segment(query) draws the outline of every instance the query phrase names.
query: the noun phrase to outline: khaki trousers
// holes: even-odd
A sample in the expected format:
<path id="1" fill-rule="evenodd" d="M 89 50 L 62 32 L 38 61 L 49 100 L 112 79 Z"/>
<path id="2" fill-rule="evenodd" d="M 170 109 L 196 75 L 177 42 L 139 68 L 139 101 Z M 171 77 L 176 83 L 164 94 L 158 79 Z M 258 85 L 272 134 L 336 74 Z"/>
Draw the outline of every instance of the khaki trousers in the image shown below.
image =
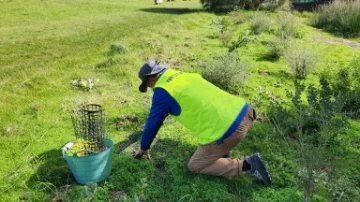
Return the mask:
<path id="1" fill-rule="evenodd" d="M 244 118 L 235 131 L 227 138 L 226 138 L 222 144 L 218 144 L 215 142 L 208 144 L 204 145 L 200 145 L 195 152 L 188 163 L 188 168 L 191 172 L 196 173 L 205 174 L 215 176 L 221 176 L 230 177 L 239 176 L 242 170 L 243 160 L 240 159 L 222 158 L 227 154 L 245 137 L 248 131 L 256 118 L 255 110 L 253 108 L 249 107 L 248 111 Z"/>

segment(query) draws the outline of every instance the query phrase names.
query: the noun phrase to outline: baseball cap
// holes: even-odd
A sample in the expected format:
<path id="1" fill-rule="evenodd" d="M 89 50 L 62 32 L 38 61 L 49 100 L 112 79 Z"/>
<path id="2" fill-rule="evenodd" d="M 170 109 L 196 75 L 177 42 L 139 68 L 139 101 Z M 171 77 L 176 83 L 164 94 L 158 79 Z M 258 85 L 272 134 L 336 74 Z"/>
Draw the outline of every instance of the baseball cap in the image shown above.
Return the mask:
<path id="1" fill-rule="evenodd" d="M 144 92 L 143 93 L 147 91 L 147 84 L 146 86 L 148 76 L 155 75 L 169 68 L 169 65 L 163 65 L 156 61 L 152 60 L 150 60 L 141 67 L 138 74 L 139 77 L 142 81 L 141 85 L 139 87 L 140 92 Z"/>

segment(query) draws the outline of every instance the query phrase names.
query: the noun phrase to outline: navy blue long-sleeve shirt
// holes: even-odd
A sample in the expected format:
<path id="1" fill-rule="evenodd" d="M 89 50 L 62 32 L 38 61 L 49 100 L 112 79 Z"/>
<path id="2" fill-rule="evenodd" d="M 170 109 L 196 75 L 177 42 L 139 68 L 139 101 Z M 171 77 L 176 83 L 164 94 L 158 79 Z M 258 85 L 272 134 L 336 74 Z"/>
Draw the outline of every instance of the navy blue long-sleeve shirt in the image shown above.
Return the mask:
<path id="1" fill-rule="evenodd" d="M 162 125 L 164 120 L 169 114 L 177 116 L 181 114 L 181 109 L 179 105 L 173 97 L 168 94 L 168 92 L 161 88 L 155 88 L 152 100 L 152 105 L 148 117 L 146 121 L 144 130 L 142 135 L 141 144 L 141 150 L 145 150 L 149 149 L 158 131 Z M 229 128 L 226 132 L 216 143 L 220 144 L 235 131 L 237 127 L 245 116 L 247 112 L 248 108 L 248 104 L 246 104 L 244 108 L 240 111 L 237 117 Z"/>

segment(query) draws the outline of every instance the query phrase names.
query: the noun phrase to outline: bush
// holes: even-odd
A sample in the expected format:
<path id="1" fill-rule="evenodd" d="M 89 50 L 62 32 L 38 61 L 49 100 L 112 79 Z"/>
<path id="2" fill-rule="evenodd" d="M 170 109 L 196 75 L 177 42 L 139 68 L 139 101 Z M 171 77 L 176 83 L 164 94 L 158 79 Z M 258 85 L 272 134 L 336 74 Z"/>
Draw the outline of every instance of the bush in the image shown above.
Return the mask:
<path id="1" fill-rule="evenodd" d="M 287 47 L 287 43 L 286 41 L 279 38 L 273 38 L 275 39 L 271 39 L 268 43 L 268 50 L 264 57 L 265 58 L 271 60 L 276 60 L 283 56 Z"/>
<path id="2" fill-rule="evenodd" d="M 252 35 L 251 35 L 249 30 L 248 30 L 245 32 L 240 34 L 236 40 L 232 42 L 230 46 L 229 45 L 229 50 L 227 51 L 232 52 L 235 50 L 240 47 L 245 46 L 249 43 L 255 40 L 255 37 Z"/>
<path id="3" fill-rule="evenodd" d="M 297 29 L 294 17 L 290 14 L 283 14 L 285 15 L 281 15 L 277 21 L 278 21 L 278 28 L 276 32 L 276 35 L 282 39 L 288 39 L 292 37 L 299 38 L 301 38 L 301 35 L 298 29 Z"/>
<path id="4" fill-rule="evenodd" d="M 267 0 L 262 3 L 261 8 L 265 10 L 273 11 L 280 7 L 282 7 L 285 3 L 289 3 L 288 0 Z"/>
<path id="5" fill-rule="evenodd" d="M 261 13 L 259 13 L 253 17 L 251 24 L 251 31 L 255 34 L 259 34 L 270 30 L 273 24 L 273 23 L 270 17 L 265 14 Z"/>
<path id="6" fill-rule="evenodd" d="M 311 48 L 307 47 L 300 43 L 299 43 L 294 42 L 290 43 L 287 50 L 285 54 L 285 56 L 288 66 L 294 74 L 296 78 L 303 79 L 315 69 L 317 59 Z"/>
<path id="7" fill-rule="evenodd" d="M 265 9 L 273 10 L 278 7 L 282 6 L 286 1 L 287 0 L 200 0 L 204 8 L 206 8 L 215 11 L 228 11 L 240 9 L 252 10 Z"/>
<path id="8" fill-rule="evenodd" d="M 212 24 L 215 28 L 218 36 L 220 40 L 224 46 L 228 46 L 232 38 L 232 35 L 230 31 L 229 32 L 229 27 L 231 24 L 231 20 L 230 22 L 229 18 L 223 17 L 219 17 L 212 21 Z"/>
<path id="9" fill-rule="evenodd" d="M 228 31 L 229 26 L 231 25 L 231 21 L 226 17 L 220 17 L 216 18 L 216 19 L 212 21 L 212 25 L 214 26 L 216 30 L 219 35 L 225 33 L 227 31 Z"/>
<path id="10" fill-rule="evenodd" d="M 204 78 L 220 88 L 231 93 L 236 94 L 238 93 L 239 89 L 246 78 L 246 66 L 244 62 L 237 59 L 235 53 L 228 53 L 223 56 L 214 58 L 212 62 L 207 63 L 203 65 L 204 67 L 202 74 Z"/>
<path id="11" fill-rule="evenodd" d="M 360 57 L 352 59 L 354 60 L 346 67 L 339 70 L 333 75 L 329 75 L 325 73 L 325 77 L 327 77 L 330 81 L 334 91 L 334 96 L 344 104 L 340 110 L 348 116 L 354 118 L 360 118 Z"/>
<path id="12" fill-rule="evenodd" d="M 311 20 L 311 24 L 316 27 L 321 28 L 333 33 L 341 35 L 347 37 L 353 37 L 360 36 L 360 1 L 350 1 L 346 2 L 342 1 L 335 1 L 333 3 L 319 7 L 316 14 Z"/>
<path id="13" fill-rule="evenodd" d="M 239 5 L 241 0 L 200 0 L 204 8 L 206 8 L 215 11 L 228 11 L 235 10 L 239 8 Z"/>
<path id="14" fill-rule="evenodd" d="M 304 78 L 294 78 L 294 92 L 288 92 L 288 96 L 291 101 L 288 105 L 283 105 L 279 103 L 274 104 L 269 113 L 269 117 L 277 133 L 282 136 L 287 143 L 290 137 L 296 140 L 295 144 L 287 145 L 298 152 L 299 172 L 299 176 L 303 186 L 304 192 L 304 201 L 311 201 L 312 196 L 315 191 L 319 178 L 324 172 L 322 169 L 327 163 L 329 151 L 339 144 L 338 136 L 344 132 L 348 125 L 347 119 L 339 113 L 342 105 L 341 101 L 334 99 L 334 93 L 331 88 L 330 84 L 326 78 L 320 77 L 320 88 L 313 85 L 306 86 Z M 307 103 L 302 99 L 306 94 Z"/>

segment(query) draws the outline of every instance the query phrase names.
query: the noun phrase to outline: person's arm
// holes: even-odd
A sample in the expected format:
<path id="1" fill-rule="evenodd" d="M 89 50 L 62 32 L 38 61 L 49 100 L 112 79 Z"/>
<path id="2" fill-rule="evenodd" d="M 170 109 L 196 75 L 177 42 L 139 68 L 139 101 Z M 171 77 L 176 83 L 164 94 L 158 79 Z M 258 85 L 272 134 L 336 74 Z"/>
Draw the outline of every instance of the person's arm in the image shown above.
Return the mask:
<path id="1" fill-rule="evenodd" d="M 164 120 L 168 116 L 169 112 L 169 107 L 167 102 L 166 101 L 166 97 L 164 97 L 164 95 L 159 89 L 155 89 L 154 91 L 154 95 L 152 101 L 152 105 L 147 119 L 145 125 L 142 136 L 141 143 L 141 149 L 144 150 L 148 150 L 150 147 L 158 131 L 162 125 Z"/>
<path id="2" fill-rule="evenodd" d="M 150 155 L 148 150 L 150 147 L 161 126 L 162 126 L 163 122 L 168 115 L 170 111 L 172 103 L 171 101 L 171 97 L 165 90 L 161 89 L 155 89 L 154 92 L 150 112 L 146 121 L 141 140 L 141 149 L 139 150 L 135 153 L 135 157 L 140 157 L 144 155 L 146 155 L 148 159 L 150 159 Z"/>

